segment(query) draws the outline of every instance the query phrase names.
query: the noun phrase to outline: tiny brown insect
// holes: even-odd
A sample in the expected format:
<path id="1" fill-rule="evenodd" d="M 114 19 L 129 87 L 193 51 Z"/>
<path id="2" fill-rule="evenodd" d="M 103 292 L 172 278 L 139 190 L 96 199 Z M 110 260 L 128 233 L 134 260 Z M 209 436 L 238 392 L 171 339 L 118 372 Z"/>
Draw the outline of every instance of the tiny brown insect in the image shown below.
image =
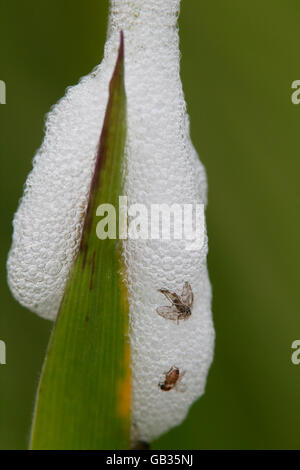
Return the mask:
<path id="1" fill-rule="evenodd" d="M 159 383 L 159 388 L 164 391 L 169 391 L 173 389 L 177 390 L 178 391 L 184 391 L 185 389 L 184 385 L 180 383 L 182 378 L 185 374 L 185 370 L 181 373 L 180 373 L 178 368 L 174 366 L 172 366 L 169 371 L 165 373 L 165 379 L 164 381 Z"/>
<path id="2" fill-rule="evenodd" d="M 187 320 L 191 315 L 191 311 L 193 306 L 193 302 L 194 298 L 191 286 L 189 282 L 185 282 L 183 288 L 181 296 L 166 289 L 158 289 L 172 304 L 171 306 L 162 306 L 157 308 L 156 310 L 159 315 L 166 319 L 177 321 L 177 325 L 179 322 L 179 320 Z"/>

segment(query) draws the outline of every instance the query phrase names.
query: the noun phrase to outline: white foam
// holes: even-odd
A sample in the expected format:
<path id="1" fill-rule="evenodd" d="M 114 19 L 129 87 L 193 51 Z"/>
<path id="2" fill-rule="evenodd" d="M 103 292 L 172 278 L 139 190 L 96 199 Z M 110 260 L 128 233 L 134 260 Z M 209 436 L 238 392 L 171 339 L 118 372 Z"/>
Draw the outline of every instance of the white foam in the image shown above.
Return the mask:
<path id="1" fill-rule="evenodd" d="M 112 0 L 107 40 L 103 62 L 93 72 L 67 91 L 65 96 L 52 109 L 47 118 L 44 141 L 33 162 L 33 168 L 26 182 L 24 194 L 14 218 L 13 242 L 8 261 L 8 279 L 11 290 L 20 303 L 46 318 L 55 319 L 71 264 L 78 249 L 82 227 L 82 213 L 85 209 L 95 159 L 95 155 L 108 97 L 108 85 L 117 55 L 120 28 L 125 32 L 125 79 L 128 109 L 128 133 L 126 147 L 126 170 L 125 191 L 129 204 L 142 203 L 149 207 L 150 203 L 206 203 L 206 175 L 189 138 L 189 122 L 180 79 L 177 19 L 180 0 Z M 206 267 L 207 241 L 207 237 L 201 251 L 185 251 L 183 241 L 129 240 L 124 244 L 124 254 L 127 267 L 130 304 L 133 392 L 132 410 L 134 438 L 149 441 L 183 420 L 190 406 L 204 391 L 207 373 L 213 357 L 214 332 L 211 315 L 211 289 Z M 165 288 L 180 293 L 185 281 L 190 281 L 195 299 L 191 317 L 179 325 L 156 314 L 156 307 L 168 304 L 158 289 Z M 185 392 L 159 390 L 158 383 L 163 374 L 174 365 L 186 373 L 182 381 L 185 385 Z"/>

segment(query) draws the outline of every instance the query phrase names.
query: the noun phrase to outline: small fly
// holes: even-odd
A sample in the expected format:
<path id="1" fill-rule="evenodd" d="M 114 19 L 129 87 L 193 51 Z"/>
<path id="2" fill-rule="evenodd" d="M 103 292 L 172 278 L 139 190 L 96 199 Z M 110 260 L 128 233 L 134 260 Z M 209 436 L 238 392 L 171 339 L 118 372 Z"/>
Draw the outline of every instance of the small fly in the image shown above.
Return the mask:
<path id="1" fill-rule="evenodd" d="M 159 315 L 166 319 L 177 321 L 177 324 L 179 324 L 179 320 L 187 320 L 191 316 L 191 312 L 193 305 L 194 298 L 191 286 L 189 282 L 185 282 L 183 288 L 181 296 L 166 289 L 159 289 L 159 292 L 163 294 L 172 304 L 171 306 L 162 306 L 157 308 L 156 310 Z"/>
<path id="2" fill-rule="evenodd" d="M 182 379 L 185 374 L 185 370 L 184 372 L 180 373 L 178 368 L 174 366 L 172 366 L 169 371 L 165 374 L 165 380 L 162 382 L 158 383 L 160 389 L 164 391 L 169 391 L 173 389 L 177 391 L 182 391 L 186 390 L 184 385 L 180 383 Z"/>

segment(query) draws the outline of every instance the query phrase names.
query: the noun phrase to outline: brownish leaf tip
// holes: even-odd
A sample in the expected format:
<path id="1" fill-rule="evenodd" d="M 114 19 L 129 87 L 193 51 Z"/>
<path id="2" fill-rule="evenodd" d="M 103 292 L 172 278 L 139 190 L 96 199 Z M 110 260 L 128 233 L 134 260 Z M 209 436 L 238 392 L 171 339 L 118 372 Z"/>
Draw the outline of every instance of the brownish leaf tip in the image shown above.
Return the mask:
<path id="1" fill-rule="evenodd" d="M 92 201 L 94 193 L 98 185 L 101 168 L 104 164 L 106 155 L 106 140 L 108 132 L 110 112 L 112 104 L 115 85 L 118 88 L 123 83 L 124 57 L 124 34 L 122 30 L 120 32 L 120 42 L 116 64 L 109 85 L 109 97 L 104 119 L 102 130 L 100 136 L 95 166 L 90 188 L 89 200 L 84 221 L 81 242 L 80 251 L 85 248 L 83 242 L 85 234 L 89 234 L 92 224 L 94 207 Z M 83 268 L 84 268 L 86 260 L 84 255 Z"/>
<path id="2" fill-rule="evenodd" d="M 124 68 L 124 34 L 122 30 L 120 32 L 120 40 L 117 59 L 113 74 L 111 78 L 109 88 L 111 93 L 115 81 L 118 80 L 123 79 L 122 75 Z"/>

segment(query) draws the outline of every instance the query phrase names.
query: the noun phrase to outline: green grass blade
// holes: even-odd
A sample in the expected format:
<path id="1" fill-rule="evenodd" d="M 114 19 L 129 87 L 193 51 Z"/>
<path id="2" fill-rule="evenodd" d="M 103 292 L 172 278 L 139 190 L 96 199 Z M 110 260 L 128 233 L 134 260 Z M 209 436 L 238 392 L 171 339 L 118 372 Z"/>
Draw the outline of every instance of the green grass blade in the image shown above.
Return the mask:
<path id="1" fill-rule="evenodd" d="M 129 346 L 127 338 L 128 307 L 125 287 L 122 283 L 121 248 L 117 239 L 98 240 L 96 229 L 100 217 L 95 217 L 97 207 L 103 203 L 110 203 L 117 209 L 122 186 L 121 170 L 126 134 L 126 99 L 124 85 L 124 56 L 123 35 L 121 41 L 117 62 L 110 84 L 110 91 L 91 188 L 89 203 L 86 214 L 80 250 L 71 272 L 59 313 L 52 335 L 39 386 L 32 431 L 31 449 L 127 449 L 130 444 L 130 391 Z"/>

